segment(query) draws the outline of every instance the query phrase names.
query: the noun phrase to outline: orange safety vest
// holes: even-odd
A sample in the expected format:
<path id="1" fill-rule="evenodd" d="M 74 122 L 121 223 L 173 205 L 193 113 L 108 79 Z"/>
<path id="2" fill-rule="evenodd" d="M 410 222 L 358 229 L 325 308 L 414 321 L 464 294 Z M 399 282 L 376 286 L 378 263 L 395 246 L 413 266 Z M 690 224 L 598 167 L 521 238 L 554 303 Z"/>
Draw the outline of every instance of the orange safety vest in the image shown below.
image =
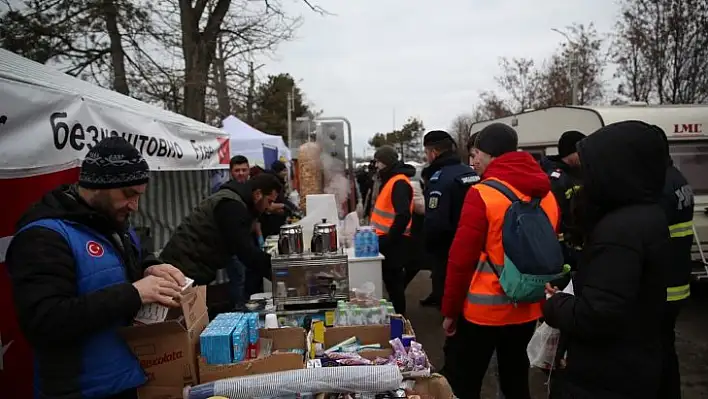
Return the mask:
<path id="1" fill-rule="evenodd" d="M 504 251 L 502 241 L 502 231 L 505 214 L 511 203 L 503 194 L 491 187 L 481 184 L 477 184 L 471 187 L 477 190 L 485 204 L 488 227 L 486 242 L 471 281 L 463 312 L 465 319 L 472 323 L 481 325 L 496 326 L 525 323 L 539 319 L 542 315 L 541 302 L 531 303 L 514 303 L 506 296 L 492 267 L 496 268 L 497 273 L 501 273 L 504 262 Z M 553 194 L 549 192 L 542 200 L 540 205 L 556 230 L 559 222 L 559 209 Z M 504 184 L 522 200 L 526 201 L 531 200 L 529 196 L 523 194 L 510 185 L 500 180 L 491 178 L 485 180 L 496 180 Z"/>
<path id="2" fill-rule="evenodd" d="M 395 183 L 402 180 L 411 185 L 409 178 L 402 174 L 397 174 L 388 180 L 381 190 L 377 198 L 372 212 L 370 221 L 377 235 L 387 235 L 395 218 L 395 212 L 392 201 L 392 194 Z M 411 236 L 411 229 L 412 217 L 408 223 L 403 235 Z M 410 208 L 411 215 L 412 215 L 414 206 L 413 201 L 411 201 Z"/>

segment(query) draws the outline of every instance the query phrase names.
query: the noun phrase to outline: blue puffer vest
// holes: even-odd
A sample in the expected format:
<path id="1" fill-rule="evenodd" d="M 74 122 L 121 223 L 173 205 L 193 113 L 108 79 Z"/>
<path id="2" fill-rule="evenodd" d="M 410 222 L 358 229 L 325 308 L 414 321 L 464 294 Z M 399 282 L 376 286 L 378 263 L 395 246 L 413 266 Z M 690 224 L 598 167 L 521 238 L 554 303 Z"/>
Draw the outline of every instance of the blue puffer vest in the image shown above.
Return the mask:
<path id="1" fill-rule="evenodd" d="M 83 344 L 82 351 L 82 372 L 79 379 L 82 397 L 87 399 L 104 398 L 141 385 L 146 382 L 146 377 L 138 361 L 117 331 L 124 325 L 118 321 L 114 328 L 98 333 Z M 113 285 L 128 282 L 122 259 L 112 244 L 101 235 L 83 225 L 58 219 L 42 219 L 24 226 L 21 231 L 34 227 L 41 227 L 50 229 L 62 235 L 72 250 L 76 265 L 78 295 L 85 295 Z M 137 248 L 140 248 L 138 237 L 131 228 L 130 235 Z M 40 388 L 36 387 L 35 392 Z"/>

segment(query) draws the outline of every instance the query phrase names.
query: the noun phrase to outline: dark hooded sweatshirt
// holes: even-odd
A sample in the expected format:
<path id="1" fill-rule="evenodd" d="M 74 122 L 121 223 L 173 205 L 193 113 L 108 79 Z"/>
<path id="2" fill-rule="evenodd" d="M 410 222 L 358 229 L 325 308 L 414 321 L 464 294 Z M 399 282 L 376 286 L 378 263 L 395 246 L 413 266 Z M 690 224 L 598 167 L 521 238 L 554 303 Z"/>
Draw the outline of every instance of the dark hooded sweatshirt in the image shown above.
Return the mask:
<path id="1" fill-rule="evenodd" d="M 579 152 L 582 168 L 584 207 L 578 214 L 583 216 L 582 223 L 586 236 L 584 248 L 574 280 L 575 296 L 559 293 L 551 297 L 543 307 L 545 322 L 561 331 L 561 350 L 567 349 L 567 368 L 557 373 L 554 390 L 559 398 L 656 398 L 661 369 L 660 327 L 666 292 L 663 278 L 665 269 L 671 265 L 667 219 L 658 203 L 662 193 L 668 159 L 668 154 L 661 135 L 642 122 L 629 121 L 606 126 L 579 143 Z"/>
<path id="2" fill-rule="evenodd" d="M 34 350 L 38 367 L 38 384 L 46 395 L 56 397 L 79 398 L 81 389 L 82 361 L 82 345 L 90 337 L 105 330 L 130 323 L 141 307 L 141 300 L 138 292 L 131 283 L 116 284 L 78 297 L 78 277 L 73 252 L 66 240 L 58 233 L 43 227 L 32 227 L 16 235 L 8 249 L 6 262 L 13 286 L 13 294 L 20 327 Z M 90 207 L 81 199 L 74 186 L 63 186 L 47 194 L 27 211 L 18 223 L 18 229 L 40 219 L 59 219 L 80 224 L 90 228 L 111 243 L 121 256 L 128 280 L 134 282 L 142 278 L 145 267 L 162 262 L 152 257 L 139 259 L 139 252 L 130 239 L 126 229 L 117 226 L 109 219 Z"/>

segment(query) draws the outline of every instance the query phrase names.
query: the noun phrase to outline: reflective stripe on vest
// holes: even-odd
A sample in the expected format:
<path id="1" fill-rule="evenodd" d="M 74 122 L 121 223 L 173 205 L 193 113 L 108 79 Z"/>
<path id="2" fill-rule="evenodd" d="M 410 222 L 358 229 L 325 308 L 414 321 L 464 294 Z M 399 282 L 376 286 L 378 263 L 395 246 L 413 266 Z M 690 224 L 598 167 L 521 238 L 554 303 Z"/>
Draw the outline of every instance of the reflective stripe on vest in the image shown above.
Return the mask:
<path id="1" fill-rule="evenodd" d="M 685 222 L 675 224 L 669 226 L 670 238 L 677 238 L 691 236 L 693 235 L 693 221 Z"/>
<path id="2" fill-rule="evenodd" d="M 690 284 L 674 287 L 667 287 L 667 301 L 677 301 L 685 299 L 690 297 Z"/>
<path id="3" fill-rule="evenodd" d="M 510 205 L 510 201 L 502 194 L 493 188 L 478 184 L 470 188 L 477 190 L 485 203 L 488 228 L 485 246 L 476 267 L 468 292 L 463 311 L 464 317 L 469 321 L 476 324 L 494 326 L 524 323 L 539 319 L 542 315 L 541 302 L 533 303 L 513 303 L 506 295 L 501 287 L 497 274 L 503 270 L 504 254 L 501 234 L 506 211 Z M 559 220 L 558 204 L 550 191 L 541 201 L 541 206 L 552 222 L 553 227 L 557 228 Z M 529 200 L 530 198 L 509 185 L 501 181 L 522 200 Z"/>
<path id="4" fill-rule="evenodd" d="M 565 194 L 566 199 L 571 199 L 581 188 L 581 186 L 579 185 L 574 185 L 574 186 L 566 190 L 564 194 Z"/>
<path id="5" fill-rule="evenodd" d="M 395 183 L 402 180 L 410 185 L 410 181 L 408 177 L 402 174 L 398 174 L 389 179 L 383 187 L 377 197 L 374 208 L 372 211 L 370 223 L 377 235 L 383 235 L 388 234 L 395 217 L 395 212 L 392 201 L 392 194 Z M 411 236 L 411 231 L 412 217 L 405 228 L 403 235 Z M 412 216 L 414 204 L 411 199 L 410 208 L 411 217 Z"/>

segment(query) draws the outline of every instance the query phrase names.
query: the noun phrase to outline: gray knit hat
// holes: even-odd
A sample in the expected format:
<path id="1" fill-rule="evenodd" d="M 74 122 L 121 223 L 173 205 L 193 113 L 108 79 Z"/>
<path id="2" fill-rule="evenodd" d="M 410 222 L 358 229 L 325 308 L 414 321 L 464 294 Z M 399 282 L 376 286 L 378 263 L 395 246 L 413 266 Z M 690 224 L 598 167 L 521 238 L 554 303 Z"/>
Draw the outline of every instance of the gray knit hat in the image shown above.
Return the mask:
<path id="1" fill-rule="evenodd" d="M 387 166 L 391 166 L 395 164 L 399 159 L 398 154 L 394 148 L 388 145 L 384 145 L 377 149 L 374 155 L 374 159 L 382 163 Z"/>

